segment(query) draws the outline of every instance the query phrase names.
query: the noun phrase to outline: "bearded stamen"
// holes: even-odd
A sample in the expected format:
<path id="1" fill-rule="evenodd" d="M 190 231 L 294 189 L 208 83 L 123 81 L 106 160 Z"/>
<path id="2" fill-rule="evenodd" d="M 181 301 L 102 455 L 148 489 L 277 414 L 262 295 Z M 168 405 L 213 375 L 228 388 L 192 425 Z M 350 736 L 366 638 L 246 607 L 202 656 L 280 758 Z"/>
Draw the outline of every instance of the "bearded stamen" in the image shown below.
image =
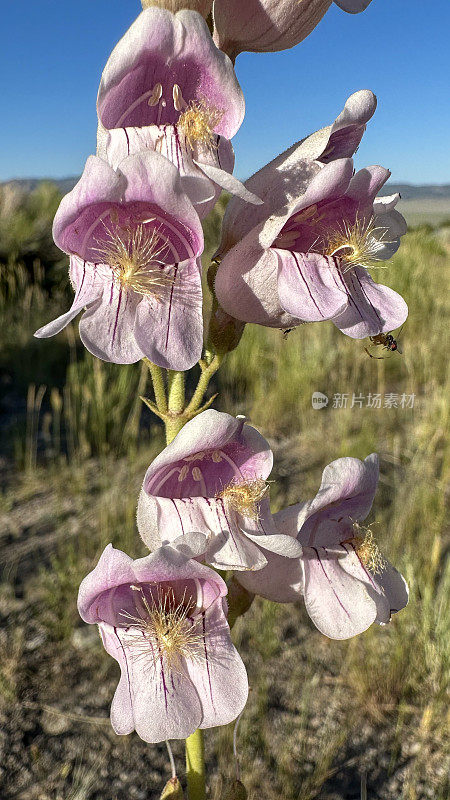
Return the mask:
<path id="1" fill-rule="evenodd" d="M 254 479 L 256 480 L 239 483 L 232 483 L 216 496 L 222 499 L 237 512 L 250 519 L 259 520 L 259 509 L 258 505 L 265 495 L 269 488 L 269 484 L 265 481 L 261 479 Z"/>
<path id="2" fill-rule="evenodd" d="M 173 589 L 165 590 L 158 586 L 156 598 L 147 598 L 141 586 L 130 586 L 137 593 L 136 616 L 124 610 L 120 614 L 129 624 L 130 628 L 135 629 L 128 641 L 133 650 L 133 658 L 138 659 L 151 657 L 154 666 L 158 660 L 163 661 L 169 669 L 177 670 L 183 658 L 200 663 L 205 660 L 205 635 L 201 616 L 193 617 L 191 615 L 196 606 L 192 597 L 186 597 L 186 588 L 178 602 Z"/>
<path id="3" fill-rule="evenodd" d="M 379 252 L 385 244 L 393 243 L 386 238 L 389 229 L 376 226 L 373 216 L 368 224 L 363 220 L 356 220 L 354 225 L 349 225 L 346 221 L 336 228 L 327 244 L 326 255 L 339 258 L 344 267 L 344 272 L 356 266 L 360 266 L 368 269 L 386 267 L 379 263 L 384 260 L 379 256 Z"/>
<path id="4" fill-rule="evenodd" d="M 386 562 L 377 544 L 373 533 L 370 529 L 360 525 L 358 522 L 353 523 L 354 536 L 345 542 L 352 544 L 361 562 L 374 574 L 379 574 L 384 570 Z"/>
<path id="5" fill-rule="evenodd" d="M 178 127 L 184 134 L 189 145 L 193 149 L 198 143 L 207 147 L 216 147 L 215 136 L 214 130 L 223 117 L 224 112 L 208 104 L 204 99 L 197 101 L 191 101 L 180 116 L 177 123 Z"/>
<path id="6" fill-rule="evenodd" d="M 167 250 L 167 245 L 155 230 L 147 231 L 141 223 L 131 230 L 118 227 L 112 230 L 105 226 L 106 239 L 99 241 L 99 247 L 95 248 L 101 262 L 109 266 L 118 285 L 125 290 L 129 289 L 143 296 L 150 296 L 159 301 L 164 289 L 173 284 L 173 278 L 163 271 L 164 262 L 160 258 Z"/>

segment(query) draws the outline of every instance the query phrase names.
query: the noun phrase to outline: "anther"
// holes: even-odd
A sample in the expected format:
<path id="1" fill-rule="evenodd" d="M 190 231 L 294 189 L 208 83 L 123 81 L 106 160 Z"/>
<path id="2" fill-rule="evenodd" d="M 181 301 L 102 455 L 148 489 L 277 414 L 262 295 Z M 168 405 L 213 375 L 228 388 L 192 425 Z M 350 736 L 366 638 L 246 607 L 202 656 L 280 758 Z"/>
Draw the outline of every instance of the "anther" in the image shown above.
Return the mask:
<path id="1" fill-rule="evenodd" d="M 174 106 L 176 111 L 181 111 L 187 108 L 187 104 L 182 95 L 181 89 L 178 84 L 174 84 L 173 89 L 173 98 Z"/>
<path id="2" fill-rule="evenodd" d="M 156 83 L 150 96 L 147 102 L 149 106 L 156 106 L 160 100 L 162 95 L 162 87 L 161 83 Z"/>
<path id="3" fill-rule="evenodd" d="M 187 476 L 189 469 L 188 465 L 184 465 L 181 469 L 178 478 L 178 482 L 180 482 L 184 481 Z"/>

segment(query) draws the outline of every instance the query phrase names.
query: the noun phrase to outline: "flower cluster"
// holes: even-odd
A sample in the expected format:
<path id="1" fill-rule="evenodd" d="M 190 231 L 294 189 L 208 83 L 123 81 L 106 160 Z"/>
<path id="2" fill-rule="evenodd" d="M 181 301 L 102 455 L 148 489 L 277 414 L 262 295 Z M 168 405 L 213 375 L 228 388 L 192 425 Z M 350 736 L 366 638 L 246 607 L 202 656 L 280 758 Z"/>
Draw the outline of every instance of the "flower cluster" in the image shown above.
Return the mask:
<path id="1" fill-rule="evenodd" d="M 303 597 L 308 614 L 319 630 L 330 638 L 343 639 L 359 634 L 375 622 L 385 624 L 409 601 L 405 580 L 380 553 L 372 530 L 363 524 L 371 509 L 378 481 L 378 459 L 373 453 L 362 462 L 355 458 L 341 458 L 326 467 L 317 497 L 271 515 L 267 479 L 272 469 L 272 453 L 266 440 L 243 419 L 209 409 L 190 421 L 147 469 L 139 499 L 137 515 L 139 533 L 152 554 L 134 561 L 109 544 L 97 565 L 80 586 L 79 609 L 84 621 L 98 624 L 105 649 L 120 663 L 121 677 L 111 709 L 111 721 L 116 733 L 123 734 L 135 730 L 147 742 L 186 737 L 196 729 L 226 724 L 241 712 L 247 699 L 248 685 L 244 665 L 232 644 L 227 619 L 227 585 L 213 568 L 227 570 L 251 594 L 257 594 L 275 602 L 290 603 Z"/>
<path id="2" fill-rule="evenodd" d="M 274 457 L 266 439 L 243 418 L 200 408 L 202 392 L 184 407 L 184 393 L 174 406 L 168 405 L 160 367 L 169 370 L 168 386 L 174 385 L 174 375 L 201 363 L 202 376 L 211 376 L 222 355 L 236 346 L 246 322 L 283 329 L 328 319 L 351 338 L 375 337 L 393 330 L 405 321 L 408 307 L 398 293 L 374 281 L 370 273 L 396 252 L 407 226 L 395 207 L 400 196 L 376 197 L 390 173 L 378 165 L 354 171 L 352 158 L 377 105 L 372 91 L 359 91 L 349 97 L 335 122 L 307 136 L 243 183 L 233 176 L 234 157 L 231 141 L 244 119 L 244 99 L 232 63 L 241 51 L 279 50 L 297 44 L 312 30 L 332 3 L 327 0 L 185 0 L 144 1 L 144 10 L 114 48 L 103 71 L 97 99 L 98 124 L 97 153 L 89 157 L 80 180 L 59 206 L 53 228 L 55 243 L 70 256 L 70 278 L 76 294 L 70 310 L 35 333 L 39 338 L 58 334 L 81 310 L 80 337 L 87 349 L 102 360 L 124 364 L 147 358 L 154 380 L 156 412 L 165 420 L 169 443 L 148 467 L 137 506 L 138 530 L 151 555 L 135 560 L 109 545 L 80 587 L 78 609 L 85 622 L 98 625 L 105 650 L 119 662 L 121 675 L 111 708 L 111 722 L 118 735 L 135 731 L 147 742 L 189 737 L 196 729 L 226 724 L 241 714 L 249 687 L 245 667 L 230 638 L 228 598 L 230 582 L 250 598 L 255 594 L 282 604 L 304 599 L 306 610 L 320 632 L 339 640 L 364 632 L 374 621 L 384 624 L 408 602 L 407 584 L 381 554 L 371 529 L 363 524 L 372 507 L 378 479 L 378 458 L 341 458 L 326 466 L 317 496 L 272 515 L 269 482 Z M 224 189 L 231 195 L 223 221 L 221 241 L 207 279 L 212 295 L 212 314 L 203 350 L 202 222 Z M 350 14 L 363 10 L 371 0 L 339 0 L 338 5 Z"/>

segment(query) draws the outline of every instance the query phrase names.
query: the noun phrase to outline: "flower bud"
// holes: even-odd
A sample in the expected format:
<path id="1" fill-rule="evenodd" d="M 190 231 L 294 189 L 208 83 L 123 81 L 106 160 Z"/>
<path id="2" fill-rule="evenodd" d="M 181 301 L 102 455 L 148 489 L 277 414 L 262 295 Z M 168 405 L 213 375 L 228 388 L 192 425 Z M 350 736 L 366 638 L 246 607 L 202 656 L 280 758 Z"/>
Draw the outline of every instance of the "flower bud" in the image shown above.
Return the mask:
<path id="1" fill-rule="evenodd" d="M 232 628 L 237 619 L 248 611 L 254 599 L 255 595 L 247 590 L 233 577 L 228 586 L 228 595 L 227 599 L 228 603 L 228 621 L 230 628 Z M 241 795 L 236 794 L 236 798 L 241 797 Z"/>
<path id="2" fill-rule="evenodd" d="M 245 327 L 245 323 L 238 320 L 226 313 L 219 305 L 215 296 L 214 287 L 214 282 L 218 267 L 218 264 L 212 263 L 207 274 L 207 279 L 208 285 L 212 294 L 212 306 L 207 339 L 209 347 L 215 352 L 220 355 L 230 352 L 238 346 Z"/>
<path id="3" fill-rule="evenodd" d="M 160 800 L 184 800 L 184 795 L 179 779 L 176 777 L 172 777 L 166 784 L 160 796 Z"/>
<path id="4" fill-rule="evenodd" d="M 211 11 L 213 0 L 141 0 L 143 9 L 148 8 L 152 6 L 166 9 L 174 13 L 184 9 L 198 11 L 205 19 Z"/>

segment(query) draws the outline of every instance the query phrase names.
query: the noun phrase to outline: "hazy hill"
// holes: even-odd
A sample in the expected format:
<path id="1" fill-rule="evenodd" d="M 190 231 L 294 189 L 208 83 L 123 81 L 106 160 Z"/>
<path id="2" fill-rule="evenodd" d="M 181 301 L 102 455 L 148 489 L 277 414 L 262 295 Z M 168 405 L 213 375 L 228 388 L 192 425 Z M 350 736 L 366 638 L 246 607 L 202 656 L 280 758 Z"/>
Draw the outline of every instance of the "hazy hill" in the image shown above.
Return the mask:
<path id="1" fill-rule="evenodd" d="M 4 186 L 7 185 L 19 188 L 26 192 L 31 192 L 43 182 L 50 183 L 54 183 L 58 188 L 62 194 L 69 192 L 74 186 L 80 176 L 74 176 L 57 179 L 41 177 L 43 178 L 32 178 L 14 179 L 0 182 L 0 186 Z"/>
<path id="2" fill-rule="evenodd" d="M 388 182 L 381 191 L 380 195 L 389 195 L 399 191 L 401 198 L 398 209 L 405 217 L 410 226 L 426 223 L 433 225 L 439 225 L 450 220 L 450 184 L 444 184 L 440 185 L 430 184 L 419 185 Z M 0 182 L 0 186 L 8 186 L 26 194 L 32 191 L 43 182 L 48 182 L 56 185 L 60 192 L 64 194 L 71 190 L 78 179 L 77 175 L 59 179 L 37 178 L 26 178 Z"/>
<path id="3" fill-rule="evenodd" d="M 431 184 L 418 185 L 410 184 L 398 184 L 389 182 L 380 190 L 380 195 L 387 195 L 399 192 L 401 196 L 402 200 L 437 199 L 450 199 L 450 184 L 435 185 Z"/>
<path id="4" fill-rule="evenodd" d="M 379 193 L 383 196 L 397 192 L 401 194 L 402 200 L 421 199 L 450 199 L 450 183 L 441 185 L 429 184 L 417 185 L 388 182 Z M 41 182 L 48 182 L 55 183 L 59 189 L 64 194 L 71 190 L 77 181 L 79 176 L 71 176 L 56 179 L 50 178 L 32 178 L 14 179 L 7 181 L 0 181 L 0 185 L 14 185 L 21 188 L 26 191 L 31 191 L 37 187 Z"/>

